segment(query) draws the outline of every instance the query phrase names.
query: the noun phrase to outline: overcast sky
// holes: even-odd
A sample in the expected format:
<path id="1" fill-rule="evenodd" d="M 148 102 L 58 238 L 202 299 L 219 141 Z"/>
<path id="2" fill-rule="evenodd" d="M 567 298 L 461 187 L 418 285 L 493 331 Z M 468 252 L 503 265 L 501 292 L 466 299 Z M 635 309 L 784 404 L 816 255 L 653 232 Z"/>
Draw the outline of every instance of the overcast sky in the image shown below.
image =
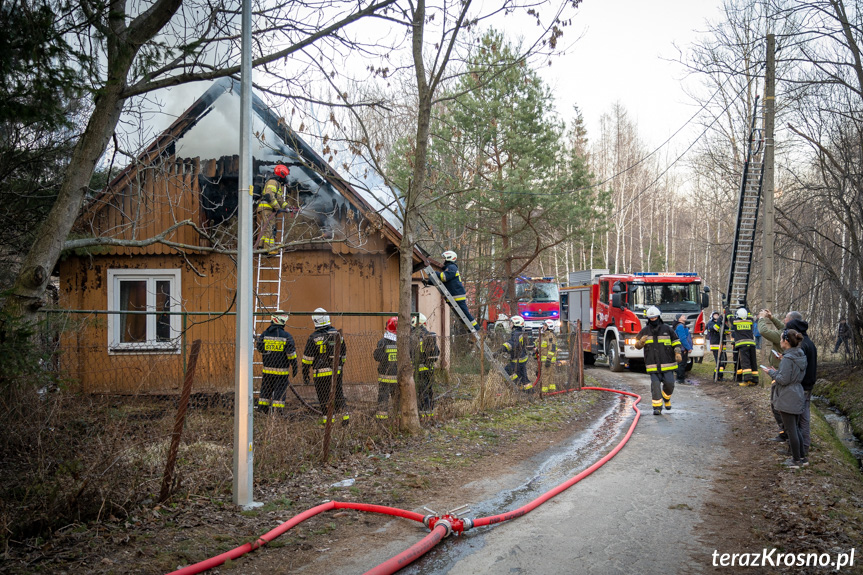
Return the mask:
<path id="1" fill-rule="evenodd" d="M 683 51 L 705 28 L 706 19 L 716 20 L 719 14 L 720 0 L 583 0 L 572 28 L 567 29 L 564 38 L 568 44 L 580 33 L 582 37 L 567 49 L 565 56 L 554 61 L 552 66 L 543 70 L 543 76 L 557 93 L 557 109 L 564 119 L 569 120 L 573 104 L 578 104 L 585 118 L 590 139 L 598 135 L 599 117 L 609 110 L 613 102 L 620 101 L 637 121 L 642 138 L 647 144 L 659 145 L 689 119 L 697 110 L 684 94 L 681 84 L 684 74 L 682 67 L 674 62 L 679 56 L 674 44 Z M 681 133 L 678 138 L 688 139 L 686 144 L 698 134 Z M 679 149 L 685 146 L 675 141 Z"/>

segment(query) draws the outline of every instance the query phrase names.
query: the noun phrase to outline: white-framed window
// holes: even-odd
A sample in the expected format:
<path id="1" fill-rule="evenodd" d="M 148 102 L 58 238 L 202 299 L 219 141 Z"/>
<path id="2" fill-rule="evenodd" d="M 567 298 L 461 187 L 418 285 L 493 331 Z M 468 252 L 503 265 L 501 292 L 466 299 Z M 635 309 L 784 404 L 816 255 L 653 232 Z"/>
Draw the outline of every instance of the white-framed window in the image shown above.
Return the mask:
<path id="1" fill-rule="evenodd" d="M 124 312 L 151 312 L 145 313 L 108 313 L 108 353 L 140 352 L 165 353 L 180 353 L 181 317 L 169 313 L 181 311 L 181 279 L 180 270 L 144 269 L 108 269 L 108 310 Z"/>

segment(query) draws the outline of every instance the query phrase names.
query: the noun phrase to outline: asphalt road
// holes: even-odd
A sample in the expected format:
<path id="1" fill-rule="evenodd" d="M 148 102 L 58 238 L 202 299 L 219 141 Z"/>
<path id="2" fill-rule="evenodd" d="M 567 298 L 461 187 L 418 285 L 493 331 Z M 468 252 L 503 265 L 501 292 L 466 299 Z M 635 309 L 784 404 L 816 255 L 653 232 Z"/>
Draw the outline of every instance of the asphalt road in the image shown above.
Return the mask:
<path id="1" fill-rule="evenodd" d="M 700 573 L 710 571 L 712 546 L 696 539 L 695 529 L 714 476 L 714 467 L 728 455 L 722 444 L 727 428 L 719 403 L 703 394 L 699 386 L 678 386 L 672 398 L 672 410 L 656 417 L 651 413 L 648 375 L 635 373 L 612 374 L 606 369 L 596 368 L 589 371 L 604 386 L 634 391 L 642 395 L 642 417 L 630 441 L 609 463 L 574 486 L 528 514 L 512 521 L 472 530 L 457 539 L 450 538 L 399 574 L 445 573 L 453 575 L 578 573 L 591 575 L 608 574 Z M 608 452 L 619 440 L 632 418 L 630 400 L 611 402 L 608 412 L 589 430 L 503 474 L 480 478 L 464 487 L 465 493 L 486 498 L 472 505 L 471 517 L 481 517 L 515 509 L 584 469 Z M 362 573 L 412 545 L 428 531 L 406 528 L 404 520 L 394 520 L 366 535 L 362 551 L 343 554 L 337 571 L 344 573 Z M 467 501 L 441 501 L 439 511 Z M 319 569 L 309 566 L 298 573 L 313 573 Z"/>

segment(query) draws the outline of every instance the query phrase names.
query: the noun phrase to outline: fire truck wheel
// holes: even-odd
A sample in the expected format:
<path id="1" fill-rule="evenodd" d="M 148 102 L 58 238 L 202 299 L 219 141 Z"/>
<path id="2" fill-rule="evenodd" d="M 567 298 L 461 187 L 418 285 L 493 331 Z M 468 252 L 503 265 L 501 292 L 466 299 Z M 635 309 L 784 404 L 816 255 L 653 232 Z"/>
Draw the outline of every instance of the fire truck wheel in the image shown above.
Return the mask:
<path id="1" fill-rule="evenodd" d="M 608 338 L 606 341 L 606 354 L 608 358 L 609 367 L 612 372 L 622 372 L 624 368 L 621 359 L 618 345 L 614 338 Z"/>

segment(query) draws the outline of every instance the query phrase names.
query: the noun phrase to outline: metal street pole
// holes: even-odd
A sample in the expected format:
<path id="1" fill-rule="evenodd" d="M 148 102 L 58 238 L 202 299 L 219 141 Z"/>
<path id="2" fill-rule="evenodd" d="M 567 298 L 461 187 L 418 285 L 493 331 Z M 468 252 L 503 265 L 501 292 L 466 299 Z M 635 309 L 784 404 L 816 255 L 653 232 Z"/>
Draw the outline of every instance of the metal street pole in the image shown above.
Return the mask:
<path id="1" fill-rule="evenodd" d="M 775 242 L 774 227 L 774 125 L 775 99 L 775 38 L 774 34 L 767 34 L 767 43 L 764 110 L 764 166 L 762 187 L 763 197 L 763 214 L 764 218 L 763 241 L 764 260 L 763 265 L 763 297 L 764 307 L 775 312 L 774 305 L 774 246 Z"/>
<path id="2" fill-rule="evenodd" d="M 238 211 L 237 306 L 235 365 L 235 388 L 233 474 L 233 500 L 235 504 L 249 507 L 256 505 L 253 500 L 253 392 L 252 388 L 253 368 L 253 357 L 252 242 L 252 162 L 250 142 L 252 111 L 251 76 L 251 0 L 242 0 L 241 91 Z"/>

